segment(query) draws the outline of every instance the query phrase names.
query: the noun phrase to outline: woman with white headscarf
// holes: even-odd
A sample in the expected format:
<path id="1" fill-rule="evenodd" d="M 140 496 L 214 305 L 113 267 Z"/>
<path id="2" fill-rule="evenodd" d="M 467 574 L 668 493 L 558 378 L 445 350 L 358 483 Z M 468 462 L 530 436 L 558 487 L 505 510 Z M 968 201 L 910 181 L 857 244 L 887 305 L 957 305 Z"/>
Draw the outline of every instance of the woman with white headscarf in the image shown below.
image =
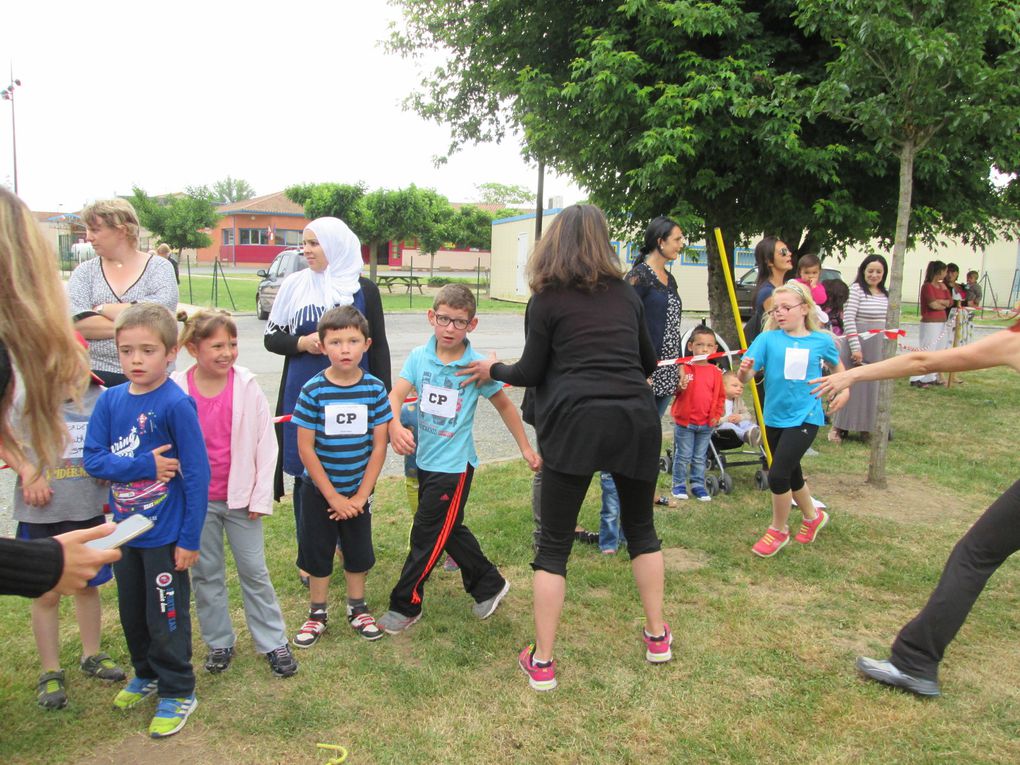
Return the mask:
<path id="1" fill-rule="evenodd" d="M 391 365 L 380 294 L 376 284 L 359 275 L 363 264 L 360 241 L 343 221 L 332 216 L 313 220 L 303 231 L 303 253 L 310 266 L 287 277 L 282 283 L 268 320 L 264 342 L 266 349 L 285 357 L 277 406 L 277 415 L 291 413 L 302 386 L 313 376 L 330 365 L 319 344 L 316 326 L 323 313 L 334 306 L 352 304 L 362 312 L 368 321 L 373 343 L 360 362 L 365 371 L 382 380 L 388 391 L 391 386 Z M 300 517 L 299 489 L 303 467 L 297 451 L 296 427 L 289 422 L 276 427 L 281 446 L 273 497 L 278 500 L 283 494 L 283 471 L 295 477 L 294 506 L 296 519 Z"/>

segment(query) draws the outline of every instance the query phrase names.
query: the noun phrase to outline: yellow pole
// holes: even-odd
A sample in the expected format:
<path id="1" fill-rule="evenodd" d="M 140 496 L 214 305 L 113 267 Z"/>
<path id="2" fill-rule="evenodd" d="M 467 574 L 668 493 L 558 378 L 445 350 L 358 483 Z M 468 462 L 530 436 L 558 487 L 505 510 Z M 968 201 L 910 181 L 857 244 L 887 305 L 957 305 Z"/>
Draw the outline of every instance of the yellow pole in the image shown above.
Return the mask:
<path id="1" fill-rule="evenodd" d="M 737 333 L 741 348 L 747 348 L 747 343 L 740 317 L 739 309 L 734 287 L 734 281 L 721 231 L 717 226 L 714 231 L 718 249 L 724 273 L 732 311 L 736 325 Z M 757 388 L 752 379 L 751 387 L 755 411 L 768 464 L 771 468 L 772 460 L 771 450 L 766 435 L 762 407 Z"/>

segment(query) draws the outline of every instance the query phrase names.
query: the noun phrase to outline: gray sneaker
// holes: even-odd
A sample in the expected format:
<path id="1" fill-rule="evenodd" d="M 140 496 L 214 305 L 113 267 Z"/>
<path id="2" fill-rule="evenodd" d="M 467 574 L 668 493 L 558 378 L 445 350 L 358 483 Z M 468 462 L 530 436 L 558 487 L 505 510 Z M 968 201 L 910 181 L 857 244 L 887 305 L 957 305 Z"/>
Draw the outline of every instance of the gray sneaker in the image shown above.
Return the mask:
<path id="1" fill-rule="evenodd" d="M 865 657 L 857 657 L 855 664 L 858 671 L 868 678 L 884 684 L 899 688 L 922 697 L 935 697 L 940 695 L 940 687 L 936 680 L 918 678 L 905 673 L 900 670 L 887 660 L 878 660 Z"/>
<path id="2" fill-rule="evenodd" d="M 504 586 L 497 594 L 481 602 L 476 603 L 472 606 L 472 610 L 475 616 L 483 620 L 492 615 L 502 600 L 508 592 L 510 587 L 509 581 L 505 580 Z"/>
<path id="3" fill-rule="evenodd" d="M 127 678 L 124 670 L 116 664 L 108 654 L 102 652 L 92 656 L 86 657 L 81 660 L 80 665 L 81 670 L 86 674 L 92 677 L 107 681 L 123 681 Z"/>
<path id="4" fill-rule="evenodd" d="M 37 699 L 39 706 L 49 710 L 57 710 L 66 707 L 68 702 L 65 687 L 64 670 L 58 670 L 44 673 L 40 676 L 37 688 Z"/>
<path id="5" fill-rule="evenodd" d="M 420 611 L 417 615 L 411 616 L 407 616 L 396 611 L 388 610 L 376 622 L 377 626 L 387 633 L 393 635 L 398 634 L 406 630 L 420 620 L 421 616 Z"/>

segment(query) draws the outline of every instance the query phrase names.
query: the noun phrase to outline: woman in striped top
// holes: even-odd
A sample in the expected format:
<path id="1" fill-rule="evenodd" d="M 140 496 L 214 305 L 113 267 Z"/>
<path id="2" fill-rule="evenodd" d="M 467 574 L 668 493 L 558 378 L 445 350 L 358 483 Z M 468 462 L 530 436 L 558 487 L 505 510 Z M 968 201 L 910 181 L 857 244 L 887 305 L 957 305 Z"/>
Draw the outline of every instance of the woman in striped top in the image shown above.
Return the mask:
<path id="1" fill-rule="evenodd" d="M 858 336 L 868 330 L 885 329 L 888 306 L 888 292 L 885 284 L 888 268 L 887 260 L 882 255 L 874 254 L 865 258 L 859 266 L 857 276 L 850 288 L 849 298 L 843 310 L 844 339 L 841 343 L 841 361 L 847 369 L 865 363 L 873 363 L 882 360 L 882 344 L 876 335 Z M 849 402 L 834 415 L 828 440 L 839 443 L 849 432 L 870 433 L 874 428 L 877 409 L 879 382 L 868 382 L 853 386 Z"/>

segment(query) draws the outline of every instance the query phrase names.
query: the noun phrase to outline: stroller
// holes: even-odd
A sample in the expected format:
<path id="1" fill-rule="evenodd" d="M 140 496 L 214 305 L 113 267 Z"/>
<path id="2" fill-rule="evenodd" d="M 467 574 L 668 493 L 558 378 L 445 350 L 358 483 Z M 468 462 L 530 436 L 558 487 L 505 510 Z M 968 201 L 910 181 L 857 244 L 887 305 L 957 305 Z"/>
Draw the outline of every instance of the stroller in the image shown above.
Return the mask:
<path id="1" fill-rule="evenodd" d="M 756 448 L 744 443 L 734 431 L 728 430 L 717 431 L 712 434 L 706 459 L 705 487 L 710 496 L 715 496 L 721 491 L 727 494 L 732 492 L 734 484 L 733 478 L 726 470 L 731 467 L 758 466 L 754 476 L 754 484 L 757 489 L 764 490 L 768 488 L 768 463 L 764 450 L 760 445 Z M 659 466 L 661 472 L 671 475 L 673 463 L 673 450 L 667 446 L 664 457 L 660 457 Z M 725 356 L 711 361 L 725 371 L 735 371 L 740 362 L 734 362 L 734 356 Z M 719 334 L 715 333 L 716 342 L 721 352 L 729 353 L 730 349 L 727 343 Z M 681 339 L 681 348 L 687 348 L 693 329 L 685 332 Z"/>

